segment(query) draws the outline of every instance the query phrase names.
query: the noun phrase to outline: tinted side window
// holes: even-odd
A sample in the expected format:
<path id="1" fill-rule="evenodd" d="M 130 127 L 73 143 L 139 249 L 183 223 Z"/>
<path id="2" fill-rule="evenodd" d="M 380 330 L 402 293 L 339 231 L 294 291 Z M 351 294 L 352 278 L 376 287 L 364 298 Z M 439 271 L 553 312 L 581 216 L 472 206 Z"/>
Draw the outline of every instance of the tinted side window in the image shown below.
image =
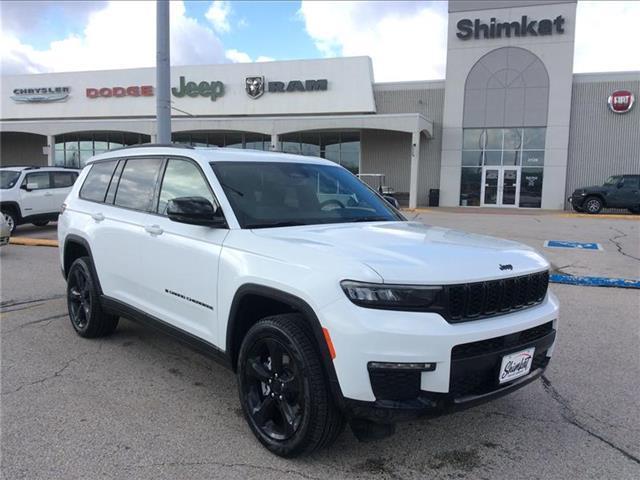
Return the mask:
<path id="1" fill-rule="evenodd" d="M 80 191 L 80 198 L 93 201 L 102 202 L 104 201 L 106 192 L 108 187 L 117 162 L 117 160 L 112 161 L 96 163 L 91 166 L 91 169 L 88 174 Z"/>
<path id="2" fill-rule="evenodd" d="M 169 201 L 175 198 L 197 196 L 205 198 L 215 205 L 213 196 L 206 180 L 196 165 L 186 160 L 172 159 L 168 161 L 164 176 L 159 199 L 158 212 L 164 215 Z"/>
<path id="3" fill-rule="evenodd" d="M 142 158 L 144 159 L 127 160 L 121 175 L 115 199 L 115 205 L 128 208 L 145 211 L 150 211 L 153 206 L 153 196 L 160 167 L 162 163 L 162 159 L 150 158 Z"/>
<path id="4" fill-rule="evenodd" d="M 51 172 L 51 188 L 66 188 L 71 187 L 74 183 L 77 177 L 77 173 L 71 172 Z"/>
<path id="5" fill-rule="evenodd" d="M 39 172 L 35 173 L 31 173 L 26 175 L 24 182 L 25 185 L 32 190 L 45 189 L 50 188 L 50 181 L 49 172 Z"/>
<path id="6" fill-rule="evenodd" d="M 625 176 L 623 179 L 623 187 L 625 188 L 632 189 L 636 189 L 639 187 L 639 183 L 640 177 L 638 176 Z"/>

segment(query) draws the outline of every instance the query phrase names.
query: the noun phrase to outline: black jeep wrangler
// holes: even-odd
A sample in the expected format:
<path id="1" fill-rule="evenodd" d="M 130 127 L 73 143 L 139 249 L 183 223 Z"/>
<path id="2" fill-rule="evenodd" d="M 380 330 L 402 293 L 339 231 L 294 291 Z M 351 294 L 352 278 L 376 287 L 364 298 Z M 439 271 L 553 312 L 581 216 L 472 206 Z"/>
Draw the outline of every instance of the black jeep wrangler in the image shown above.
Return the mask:
<path id="1" fill-rule="evenodd" d="M 578 212 L 586 212 L 592 214 L 597 214 L 604 208 L 621 208 L 628 209 L 631 213 L 640 214 L 640 175 L 635 174 L 633 175 L 615 175 L 608 178 L 602 186 L 593 186 L 576 189 L 568 200 L 571 204 L 574 210 Z"/>

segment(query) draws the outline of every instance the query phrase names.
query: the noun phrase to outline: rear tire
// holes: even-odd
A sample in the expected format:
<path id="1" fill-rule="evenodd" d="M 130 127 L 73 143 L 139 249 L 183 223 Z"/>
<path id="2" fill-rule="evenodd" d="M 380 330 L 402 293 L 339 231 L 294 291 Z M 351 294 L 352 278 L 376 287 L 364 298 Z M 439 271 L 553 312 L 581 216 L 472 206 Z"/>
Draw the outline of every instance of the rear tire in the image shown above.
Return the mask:
<path id="1" fill-rule="evenodd" d="M 601 199 L 595 196 L 591 196 L 586 199 L 583 205 L 586 212 L 590 214 L 599 214 L 602 209 L 604 205 Z"/>
<path id="2" fill-rule="evenodd" d="M 32 224 L 38 227 L 43 227 L 49 224 L 49 221 L 47 220 L 44 221 L 32 222 Z"/>
<path id="3" fill-rule="evenodd" d="M 278 456 L 294 457 L 332 444 L 345 427 L 344 417 L 334 403 L 315 340 L 305 324 L 305 320 L 300 314 L 285 314 L 265 318 L 254 325 L 245 336 L 240 351 L 238 361 L 238 381 L 240 400 L 245 418 L 254 434 L 265 447 Z"/>
<path id="4" fill-rule="evenodd" d="M 67 279 L 67 301 L 70 320 L 73 327 L 77 334 L 86 338 L 94 338 L 109 335 L 116 329 L 119 320 L 118 316 L 105 313 L 100 304 L 100 297 L 92 273 L 90 257 L 82 257 L 75 260 L 70 267 Z"/>

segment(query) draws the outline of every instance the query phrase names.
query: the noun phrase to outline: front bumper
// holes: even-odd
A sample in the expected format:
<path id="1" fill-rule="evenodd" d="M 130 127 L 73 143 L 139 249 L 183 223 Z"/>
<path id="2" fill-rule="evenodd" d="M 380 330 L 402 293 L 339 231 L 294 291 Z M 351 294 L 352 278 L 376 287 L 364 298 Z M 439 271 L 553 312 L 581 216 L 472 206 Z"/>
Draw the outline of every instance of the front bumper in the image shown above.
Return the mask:
<path id="1" fill-rule="evenodd" d="M 506 395 L 525 386 L 538 378 L 544 373 L 550 358 L 547 354 L 555 340 L 555 331 L 550 325 L 548 333 L 530 341 L 516 341 L 507 346 L 479 355 L 472 354 L 462 358 L 453 358 L 450 376 L 450 391 L 446 393 L 437 393 L 418 390 L 415 397 L 396 400 L 378 398 L 373 402 L 368 402 L 346 399 L 345 404 L 348 417 L 368 420 L 378 423 L 393 423 L 423 416 L 433 417 L 470 408 Z M 501 385 L 497 382 L 502 356 L 534 346 L 535 352 L 531 370 L 527 375 Z M 395 395 L 403 395 L 402 387 Z"/>
<path id="2" fill-rule="evenodd" d="M 541 375 L 553 351 L 558 314 L 558 303 L 554 295 L 549 291 L 544 301 L 539 305 L 516 312 L 491 318 L 452 324 L 433 313 L 375 310 L 357 307 L 346 299 L 337 301 L 321 310 L 320 321 L 329 331 L 336 351 L 334 366 L 347 413 L 354 418 L 365 418 L 380 421 L 395 421 L 422 415 L 436 415 L 465 408 L 505 394 L 523 386 Z M 368 362 L 435 363 L 434 371 L 422 371 L 412 378 L 414 395 L 387 395 L 378 387 L 375 392 Z M 503 355 L 530 347 L 535 346 L 536 359 L 529 374 L 508 384 L 500 386 L 490 382 L 498 377 L 499 362 Z M 546 333 L 519 341 L 510 341 L 484 351 L 460 356 L 458 351 L 466 345 L 485 344 L 496 338 L 514 339 L 522 332 L 538 329 L 547 326 Z M 391 383 L 387 391 L 400 391 L 406 382 L 396 371 L 396 384 Z M 485 378 L 486 382 L 481 385 L 472 385 L 477 378 Z"/>
<path id="3" fill-rule="evenodd" d="M 572 194 L 568 199 L 569 203 L 573 206 L 577 208 L 581 208 L 583 204 L 586 197 L 586 195 L 580 195 Z"/>

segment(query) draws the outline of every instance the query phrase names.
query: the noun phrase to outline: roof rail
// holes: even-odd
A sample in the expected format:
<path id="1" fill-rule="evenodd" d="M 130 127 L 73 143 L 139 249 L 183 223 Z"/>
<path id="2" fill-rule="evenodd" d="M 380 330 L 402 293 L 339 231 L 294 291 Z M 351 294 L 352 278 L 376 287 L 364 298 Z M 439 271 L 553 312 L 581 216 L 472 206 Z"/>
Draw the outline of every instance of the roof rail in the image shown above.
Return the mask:
<path id="1" fill-rule="evenodd" d="M 145 148 L 162 147 L 177 148 L 194 149 L 194 147 L 190 145 L 182 144 L 172 144 L 174 143 L 167 144 L 148 143 L 144 144 L 140 144 L 123 147 L 109 150 L 109 152 L 118 151 L 129 149 L 138 148 Z"/>

